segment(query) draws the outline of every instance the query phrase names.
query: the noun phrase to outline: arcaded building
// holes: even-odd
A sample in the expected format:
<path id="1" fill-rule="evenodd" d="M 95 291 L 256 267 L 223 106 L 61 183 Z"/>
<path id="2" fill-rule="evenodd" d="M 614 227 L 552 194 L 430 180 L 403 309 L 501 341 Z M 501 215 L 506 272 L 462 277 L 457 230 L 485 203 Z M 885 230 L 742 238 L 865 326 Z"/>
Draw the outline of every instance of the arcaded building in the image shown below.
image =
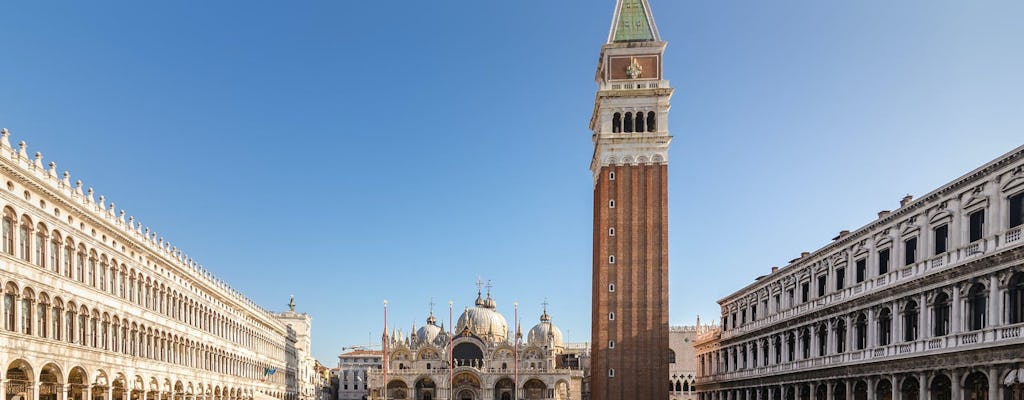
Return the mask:
<path id="1" fill-rule="evenodd" d="M 298 399 L 296 333 L 278 318 L 225 283 L 113 204 L 64 172 L 59 173 L 54 163 L 45 164 L 40 153 L 30 156 L 24 141 L 12 149 L 7 130 L 0 132 L 0 281 L 3 293 L 0 327 L 0 400 L 191 400 Z"/>
<path id="2" fill-rule="evenodd" d="M 877 219 L 852 232 L 843 231 L 825 247 L 802 256 L 719 301 L 722 310 L 721 330 L 700 336 L 696 345 L 699 365 L 698 386 L 701 400 L 949 400 L 1020 400 L 1024 394 L 1024 335 L 1024 153 L 1022 146 L 917 199 L 906 197 L 897 210 L 880 212 Z"/>

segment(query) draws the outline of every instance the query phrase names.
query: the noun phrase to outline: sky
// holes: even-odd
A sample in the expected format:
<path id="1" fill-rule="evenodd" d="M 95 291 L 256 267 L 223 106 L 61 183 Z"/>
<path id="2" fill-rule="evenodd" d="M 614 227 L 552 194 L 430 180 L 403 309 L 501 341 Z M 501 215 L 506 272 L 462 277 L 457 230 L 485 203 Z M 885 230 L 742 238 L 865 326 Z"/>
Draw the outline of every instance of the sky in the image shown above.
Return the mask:
<path id="1" fill-rule="evenodd" d="M 600 47 L 608 36 L 613 0 L 509 1 L 101 1 L 3 2 L 0 6 L 0 127 L 79 179 L 266 308 L 284 311 L 292 294 L 299 310 L 313 316 L 313 356 L 332 367 L 343 347 L 380 342 L 383 300 L 389 300 L 389 324 L 406 330 L 424 323 L 432 301 L 442 321 L 450 299 L 457 315 L 476 298 L 476 279 L 490 280 L 499 309 L 511 322 L 517 301 L 524 331 L 537 322 L 544 302 L 570 342 L 589 342 L 592 203 L 590 119 L 596 87 L 594 76 Z M 682 326 L 719 318 L 716 301 L 802 253 L 825 246 L 841 229 L 857 230 L 907 194 L 920 196 L 1024 143 L 1024 1 L 996 0 L 815 1 L 650 0 L 662 37 L 669 42 L 664 69 L 675 90 L 670 117 L 670 323 Z"/>

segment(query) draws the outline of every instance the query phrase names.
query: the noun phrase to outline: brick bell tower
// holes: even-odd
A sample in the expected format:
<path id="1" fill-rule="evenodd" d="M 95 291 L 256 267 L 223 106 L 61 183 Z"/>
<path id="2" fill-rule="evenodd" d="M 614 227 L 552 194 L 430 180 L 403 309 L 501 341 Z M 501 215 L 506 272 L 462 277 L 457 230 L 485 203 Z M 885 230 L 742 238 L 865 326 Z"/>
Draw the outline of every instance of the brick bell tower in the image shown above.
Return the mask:
<path id="1" fill-rule="evenodd" d="M 673 90 L 662 75 L 663 56 L 667 43 L 660 38 L 648 0 L 617 0 L 610 33 L 602 48 L 596 79 L 599 86 L 590 125 L 593 134 L 594 152 L 591 164 L 594 182 L 594 239 L 593 254 L 591 399 L 598 400 L 667 399 L 669 370 L 668 281 L 668 241 L 667 172 L 669 144 L 668 115 Z"/>

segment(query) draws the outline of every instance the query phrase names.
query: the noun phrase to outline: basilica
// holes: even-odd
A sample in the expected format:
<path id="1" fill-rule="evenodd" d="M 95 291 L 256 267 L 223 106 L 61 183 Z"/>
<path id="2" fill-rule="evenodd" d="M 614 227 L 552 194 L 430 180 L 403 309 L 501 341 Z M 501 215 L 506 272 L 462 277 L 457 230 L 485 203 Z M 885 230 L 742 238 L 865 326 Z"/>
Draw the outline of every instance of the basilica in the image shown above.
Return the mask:
<path id="1" fill-rule="evenodd" d="M 568 347 L 563 341 L 563 335 L 545 309 L 534 327 L 529 330 L 525 340 L 519 327 L 510 327 L 505 317 L 497 311 L 497 304 L 489 292 L 485 296 L 478 292 L 474 307 L 465 309 L 459 317 L 453 331 L 448 332 L 431 311 L 424 326 L 412 330 L 408 336 L 396 329 L 384 335 L 384 364 L 382 369 L 370 371 L 369 386 L 371 399 L 412 399 L 419 400 L 450 399 L 465 400 L 492 399 L 500 400 L 523 399 L 581 399 L 584 370 L 580 358 L 585 356 L 585 347 L 577 350 Z"/>

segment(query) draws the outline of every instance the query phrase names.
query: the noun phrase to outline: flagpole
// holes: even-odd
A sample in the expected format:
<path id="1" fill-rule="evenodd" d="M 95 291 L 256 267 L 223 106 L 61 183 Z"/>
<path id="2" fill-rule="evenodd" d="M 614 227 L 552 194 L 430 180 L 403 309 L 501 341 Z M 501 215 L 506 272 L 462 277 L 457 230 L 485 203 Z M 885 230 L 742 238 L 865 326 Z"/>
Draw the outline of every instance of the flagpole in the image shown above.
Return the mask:
<path id="1" fill-rule="evenodd" d="M 448 352 L 449 356 L 449 399 L 454 400 L 453 376 L 454 370 L 452 347 L 454 335 L 454 327 L 452 323 L 453 319 L 453 303 L 451 300 L 448 302 L 449 306 L 449 331 L 450 329 L 449 338 Z"/>
<path id="2" fill-rule="evenodd" d="M 383 346 L 383 390 L 383 399 L 387 400 L 388 372 L 388 343 L 389 341 L 387 328 L 388 326 L 387 321 L 388 311 L 387 307 L 388 301 L 384 299 L 384 323 Z"/>
<path id="3" fill-rule="evenodd" d="M 514 375 L 515 381 L 513 391 L 513 398 L 518 400 L 519 376 L 519 372 L 518 363 L 519 359 L 518 354 L 520 335 L 518 311 L 518 302 L 514 302 L 514 307 L 515 311 L 514 316 L 515 329 L 514 338 Z"/>

